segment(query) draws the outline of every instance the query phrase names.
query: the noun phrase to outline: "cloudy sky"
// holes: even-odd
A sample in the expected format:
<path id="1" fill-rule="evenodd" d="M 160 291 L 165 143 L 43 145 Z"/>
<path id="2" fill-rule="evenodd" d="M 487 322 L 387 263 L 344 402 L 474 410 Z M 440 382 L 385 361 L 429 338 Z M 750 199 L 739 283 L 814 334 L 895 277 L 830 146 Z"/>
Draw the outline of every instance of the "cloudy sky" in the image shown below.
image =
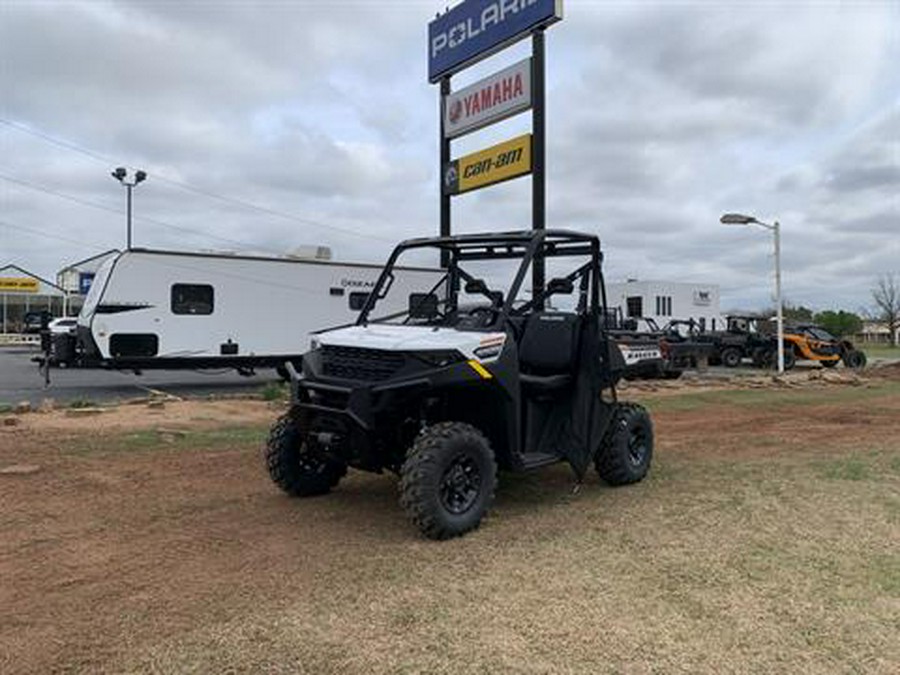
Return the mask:
<path id="1" fill-rule="evenodd" d="M 11 262 L 51 277 L 64 264 L 125 243 L 125 192 L 108 173 L 117 165 L 145 169 L 150 178 L 135 190 L 135 245 L 152 247 L 282 252 L 307 244 L 329 244 L 337 260 L 382 261 L 397 239 L 438 231 L 438 95 L 426 77 L 426 24 L 448 0 L 92 1 L 1 0 L 0 5 L 0 265 Z M 717 218 L 727 210 L 782 222 L 785 295 L 793 303 L 858 310 L 872 304 L 869 291 L 879 273 L 900 272 L 900 14 L 899 2 L 662 2 L 566 0 L 564 20 L 547 31 L 548 226 L 596 231 L 604 242 L 608 278 L 671 279 L 721 284 L 724 308 L 759 309 L 771 304 L 772 236 L 758 227 L 722 227 Z M 455 232 L 530 227 L 530 177 L 454 199 Z M 454 156 L 530 130 L 527 114 L 454 142 Z M 529 54 L 526 42 L 454 78 L 459 88 Z"/>

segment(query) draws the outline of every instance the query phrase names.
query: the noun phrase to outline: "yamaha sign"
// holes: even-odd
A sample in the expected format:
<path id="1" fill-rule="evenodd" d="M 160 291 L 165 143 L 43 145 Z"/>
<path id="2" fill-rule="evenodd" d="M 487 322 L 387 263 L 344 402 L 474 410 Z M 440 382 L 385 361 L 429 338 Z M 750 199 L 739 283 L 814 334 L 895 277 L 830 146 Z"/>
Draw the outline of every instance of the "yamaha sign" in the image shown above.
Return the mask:
<path id="1" fill-rule="evenodd" d="M 444 133 L 449 138 L 454 138 L 525 111 L 532 105 L 531 86 L 531 59 L 526 59 L 491 76 L 447 96 L 444 101 Z"/>
<path id="2" fill-rule="evenodd" d="M 433 83 L 443 77 L 454 73 L 524 37 L 537 28 L 551 24 L 562 18 L 562 0 L 467 0 L 434 19 L 429 25 L 429 81 Z"/>

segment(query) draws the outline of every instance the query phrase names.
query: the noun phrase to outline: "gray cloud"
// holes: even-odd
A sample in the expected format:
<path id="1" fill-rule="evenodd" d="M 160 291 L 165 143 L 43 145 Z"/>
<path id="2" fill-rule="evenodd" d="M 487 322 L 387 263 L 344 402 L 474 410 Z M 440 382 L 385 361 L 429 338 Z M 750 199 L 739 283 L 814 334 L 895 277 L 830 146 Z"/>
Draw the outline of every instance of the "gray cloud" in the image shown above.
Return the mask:
<path id="1" fill-rule="evenodd" d="M 159 247 L 236 248 L 282 251 L 304 243 L 330 243 L 340 259 L 380 260 L 394 239 L 437 231 L 437 91 L 425 82 L 425 24 L 446 2 L 414 2 L 112 2 L 6 3 L 0 11 L 0 117 L 81 146 L 110 160 L 93 158 L 0 124 L 0 173 L 112 209 L 100 210 L 0 179 L 0 219 L 59 238 L 49 239 L 0 225 L 0 265 L 10 258 L 45 275 L 94 249 L 122 243 L 124 194 L 107 174 L 117 164 L 146 168 L 152 177 L 135 192 L 138 242 Z M 724 305 L 751 308 L 771 302 L 771 237 L 761 229 L 721 227 L 717 219 L 723 211 L 742 210 L 783 223 L 786 292 L 807 305 L 860 307 L 876 274 L 897 268 L 900 179 L 898 102 L 900 45 L 890 31 L 900 20 L 896 4 L 771 4 L 569 3 L 564 21 L 548 31 L 548 212 L 551 225 L 598 231 L 604 242 L 609 277 L 674 278 L 722 284 Z M 456 231 L 528 228 L 531 217 L 528 178 L 458 198 L 453 204 Z M 526 116 L 453 144 L 462 153 L 529 129 Z M 253 202 L 264 209 L 252 209 L 204 193 Z M 200 189 L 185 190 L 166 178 Z"/>

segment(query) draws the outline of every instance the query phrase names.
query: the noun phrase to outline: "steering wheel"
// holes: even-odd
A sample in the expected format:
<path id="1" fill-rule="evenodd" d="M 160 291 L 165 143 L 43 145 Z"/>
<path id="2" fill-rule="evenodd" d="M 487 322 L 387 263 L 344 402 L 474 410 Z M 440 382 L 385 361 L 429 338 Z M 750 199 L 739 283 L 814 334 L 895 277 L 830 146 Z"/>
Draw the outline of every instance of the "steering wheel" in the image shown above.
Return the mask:
<path id="1" fill-rule="evenodd" d="M 467 314 L 474 319 L 478 319 L 476 325 L 479 327 L 486 327 L 496 322 L 500 311 L 493 307 L 483 306 L 479 306 L 471 309 Z"/>

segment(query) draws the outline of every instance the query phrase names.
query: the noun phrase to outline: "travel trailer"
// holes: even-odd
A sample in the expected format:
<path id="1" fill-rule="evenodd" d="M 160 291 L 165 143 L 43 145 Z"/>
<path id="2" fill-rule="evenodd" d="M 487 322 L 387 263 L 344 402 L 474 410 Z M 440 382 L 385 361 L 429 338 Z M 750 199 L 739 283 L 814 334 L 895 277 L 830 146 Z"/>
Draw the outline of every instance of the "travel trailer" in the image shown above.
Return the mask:
<path id="1" fill-rule="evenodd" d="M 104 263 L 97 272 L 78 319 L 77 331 L 53 337 L 46 360 L 51 364 L 75 367 L 99 367 L 125 370 L 234 368 L 243 374 L 251 374 L 255 368 L 282 368 L 287 361 L 299 362 L 315 331 L 353 322 L 365 304 L 383 266 L 317 260 L 133 249 L 124 251 Z M 411 292 L 440 279 L 439 271 L 422 267 L 395 270 L 391 297 L 408 298 Z M 402 311 L 408 307 L 396 306 L 392 311 Z"/>

